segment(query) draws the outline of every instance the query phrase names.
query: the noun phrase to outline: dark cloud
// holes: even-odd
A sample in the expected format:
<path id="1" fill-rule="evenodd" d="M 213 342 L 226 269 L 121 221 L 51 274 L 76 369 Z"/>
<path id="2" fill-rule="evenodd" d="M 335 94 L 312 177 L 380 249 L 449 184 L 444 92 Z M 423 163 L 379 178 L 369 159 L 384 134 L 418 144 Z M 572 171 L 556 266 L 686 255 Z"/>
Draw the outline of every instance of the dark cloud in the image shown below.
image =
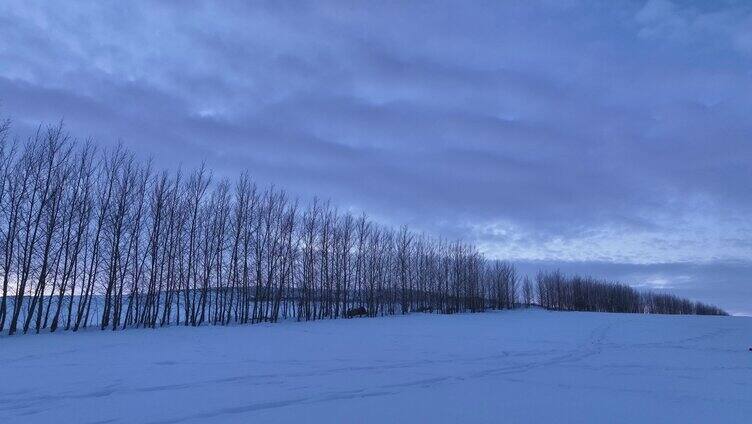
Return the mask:
<path id="1" fill-rule="evenodd" d="M 306 199 L 314 194 L 330 198 L 342 208 L 364 209 L 387 223 L 406 223 L 429 232 L 475 240 L 490 256 L 548 263 L 603 264 L 604 274 L 627 277 L 619 263 L 645 267 L 669 263 L 694 264 L 662 269 L 664 280 L 697 281 L 696 294 L 703 295 L 703 287 L 723 287 L 730 305 L 744 294 L 752 304 L 744 266 L 720 268 L 712 264 L 752 263 L 752 124 L 747 115 L 752 106 L 752 5 L 743 1 L 692 2 L 667 0 L 598 2 L 584 1 L 359 3 L 355 2 L 90 3 L 58 4 L 12 1 L 0 4 L 0 99 L 3 114 L 13 117 L 17 133 L 29 133 L 38 123 L 64 119 L 72 133 L 108 145 L 119 140 L 165 167 L 193 166 L 204 160 L 223 177 L 248 169 L 261 183 L 275 183 Z"/>

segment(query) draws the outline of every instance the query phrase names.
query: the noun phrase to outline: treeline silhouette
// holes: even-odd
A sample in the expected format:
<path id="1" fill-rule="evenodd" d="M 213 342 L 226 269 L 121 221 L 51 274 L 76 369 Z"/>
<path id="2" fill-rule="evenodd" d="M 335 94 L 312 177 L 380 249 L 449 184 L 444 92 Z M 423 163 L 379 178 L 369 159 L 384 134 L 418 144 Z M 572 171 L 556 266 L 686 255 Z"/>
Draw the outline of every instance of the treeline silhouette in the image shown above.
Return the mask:
<path id="1" fill-rule="evenodd" d="M 379 225 L 363 215 L 353 216 L 317 199 L 304 205 L 274 187 L 259 188 L 246 173 L 233 182 L 225 179 L 215 180 L 205 166 L 187 173 L 159 171 L 121 147 L 99 152 L 92 142 L 76 143 L 59 125 L 42 129 L 25 142 L 10 141 L 8 121 L 0 124 L 0 277 L 3 283 L 0 304 L 0 332 L 76 330 L 90 326 L 113 330 L 134 327 L 270 322 L 285 319 L 303 320 L 425 312 L 448 313 L 512 308 L 537 301 L 550 309 L 625 312 L 722 314 L 720 309 L 666 295 L 640 294 L 626 286 L 552 274 L 539 274 L 537 290 L 528 278 L 520 279 L 512 264 L 485 259 L 473 245 L 414 233 L 405 227 L 395 230 Z"/>
<path id="2" fill-rule="evenodd" d="M 539 272 L 536 277 L 537 291 L 540 306 L 551 310 L 633 313 L 668 314 L 728 315 L 725 311 L 717 307 L 699 302 L 694 302 L 671 294 L 647 292 L 641 292 L 625 284 L 615 283 L 600 280 L 589 277 L 573 276 L 566 276 L 557 270 L 552 272 Z"/>

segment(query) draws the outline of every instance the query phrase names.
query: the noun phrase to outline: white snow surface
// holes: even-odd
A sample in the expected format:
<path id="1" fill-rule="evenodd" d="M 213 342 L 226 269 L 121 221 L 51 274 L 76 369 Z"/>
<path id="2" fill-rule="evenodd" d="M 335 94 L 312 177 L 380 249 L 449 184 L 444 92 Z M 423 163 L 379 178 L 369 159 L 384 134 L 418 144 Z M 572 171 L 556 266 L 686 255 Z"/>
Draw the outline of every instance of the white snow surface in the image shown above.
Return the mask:
<path id="1" fill-rule="evenodd" d="M 730 317 L 661 316 L 520 310 L 494 313 L 447 315 L 414 314 L 406 316 L 226 327 L 174 328 L 0 337 L 0 423 L 515 423 L 519 422 L 572 423 L 752 423 L 752 318 Z"/>

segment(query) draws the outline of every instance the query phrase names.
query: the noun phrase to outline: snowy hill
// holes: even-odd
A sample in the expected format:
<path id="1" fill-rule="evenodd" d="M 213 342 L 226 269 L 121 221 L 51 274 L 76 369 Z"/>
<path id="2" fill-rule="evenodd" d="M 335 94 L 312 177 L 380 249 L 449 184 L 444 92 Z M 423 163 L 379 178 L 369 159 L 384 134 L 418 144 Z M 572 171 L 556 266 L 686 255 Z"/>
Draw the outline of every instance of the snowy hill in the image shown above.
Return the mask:
<path id="1" fill-rule="evenodd" d="M 5 423 L 293 423 L 324 422 L 328 423 L 615 422 L 703 422 L 752 423 L 752 338 L 752 318 L 548 312 L 529 310 L 495 313 L 448 315 L 413 314 L 408 316 L 228 327 L 181 328 L 54 334 L 0 339 L 0 422 Z"/>

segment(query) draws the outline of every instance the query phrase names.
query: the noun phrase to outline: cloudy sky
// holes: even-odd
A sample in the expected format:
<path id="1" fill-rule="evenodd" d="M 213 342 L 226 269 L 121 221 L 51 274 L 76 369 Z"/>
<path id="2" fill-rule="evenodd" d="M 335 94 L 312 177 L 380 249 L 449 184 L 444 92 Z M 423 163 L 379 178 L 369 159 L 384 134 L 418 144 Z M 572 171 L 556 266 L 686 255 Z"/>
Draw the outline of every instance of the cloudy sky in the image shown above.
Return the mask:
<path id="1" fill-rule="evenodd" d="M 382 222 L 476 242 L 487 256 L 515 260 L 523 270 L 551 267 L 597 275 L 716 303 L 735 313 L 752 314 L 752 7 L 751 1 L 603 1 L 552 0 L 508 2 L 220 2 L 47 2 L 9 1 L 0 2 L 0 115 L 11 118 L 17 135 L 27 133 L 40 123 L 64 120 L 71 134 L 107 145 L 120 141 L 164 167 L 192 167 L 204 161 L 220 175 L 233 176 L 246 169 L 262 184 L 274 183 L 305 199 L 318 194 L 344 209 L 363 210 Z"/>

